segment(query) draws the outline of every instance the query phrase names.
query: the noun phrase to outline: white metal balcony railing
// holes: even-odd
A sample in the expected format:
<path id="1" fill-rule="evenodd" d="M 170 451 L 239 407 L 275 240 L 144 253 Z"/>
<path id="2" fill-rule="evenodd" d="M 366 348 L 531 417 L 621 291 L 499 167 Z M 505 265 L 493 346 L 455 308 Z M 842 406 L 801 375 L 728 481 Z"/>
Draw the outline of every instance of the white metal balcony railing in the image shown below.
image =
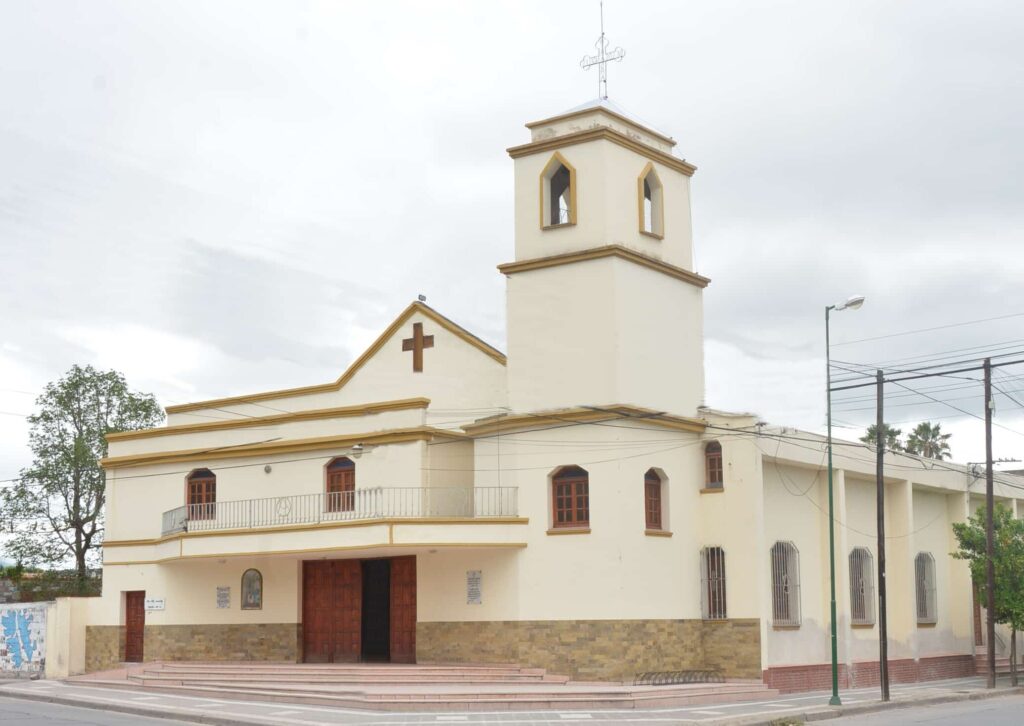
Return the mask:
<path id="1" fill-rule="evenodd" d="M 409 518 L 447 517 L 468 519 L 518 516 L 517 487 L 498 487 L 388 488 L 378 487 L 338 493 L 321 493 L 187 505 L 164 512 L 162 516 L 162 535 L 182 532 L 228 530 L 388 518 Z"/>

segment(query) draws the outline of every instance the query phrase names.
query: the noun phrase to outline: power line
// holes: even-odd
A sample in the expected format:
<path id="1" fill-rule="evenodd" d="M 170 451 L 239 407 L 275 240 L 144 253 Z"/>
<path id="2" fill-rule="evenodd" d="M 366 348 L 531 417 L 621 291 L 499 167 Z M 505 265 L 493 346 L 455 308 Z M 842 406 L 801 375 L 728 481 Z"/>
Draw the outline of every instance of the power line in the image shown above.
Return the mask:
<path id="1" fill-rule="evenodd" d="M 981 323 L 1007 319 L 1024 316 L 1024 312 L 1019 312 L 1005 315 L 950 324 L 906 331 L 835 343 L 831 343 L 832 347 L 836 347 L 866 342 L 922 333 L 959 327 Z"/>

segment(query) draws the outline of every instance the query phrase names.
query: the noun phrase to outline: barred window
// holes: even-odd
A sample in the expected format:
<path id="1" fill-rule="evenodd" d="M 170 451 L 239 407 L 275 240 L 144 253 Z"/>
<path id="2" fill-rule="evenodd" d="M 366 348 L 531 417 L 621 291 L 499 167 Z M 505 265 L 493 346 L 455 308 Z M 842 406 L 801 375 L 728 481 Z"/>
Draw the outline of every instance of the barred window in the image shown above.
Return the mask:
<path id="1" fill-rule="evenodd" d="M 858 547 L 850 551 L 849 560 L 850 590 L 851 598 L 851 623 L 858 625 L 874 625 L 875 618 L 872 556 L 866 548 Z"/>
<path id="2" fill-rule="evenodd" d="M 937 622 L 935 561 L 930 553 L 920 552 L 915 559 L 915 572 L 917 619 L 918 624 L 933 624 Z"/>
<path id="3" fill-rule="evenodd" d="M 800 601 L 799 552 L 792 542 L 776 542 L 771 549 L 772 600 L 773 626 L 799 626 L 801 621 Z"/>
<path id="4" fill-rule="evenodd" d="M 726 575 L 724 550 L 720 547 L 706 547 L 701 550 L 701 575 L 702 579 L 701 594 L 702 618 L 706 620 L 727 619 L 726 594 Z"/>
<path id="5" fill-rule="evenodd" d="M 553 476 L 552 485 L 553 508 L 552 524 L 554 528 L 571 527 L 589 527 L 589 476 L 587 471 L 577 466 L 564 466 Z"/>
<path id="6" fill-rule="evenodd" d="M 645 516 L 646 528 L 652 530 L 662 530 L 662 479 L 653 467 L 646 472 L 644 481 L 645 497 Z"/>
<path id="7" fill-rule="evenodd" d="M 720 443 L 716 441 L 711 441 L 705 447 L 705 488 L 712 489 L 722 488 L 724 485 L 722 448 Z"/>

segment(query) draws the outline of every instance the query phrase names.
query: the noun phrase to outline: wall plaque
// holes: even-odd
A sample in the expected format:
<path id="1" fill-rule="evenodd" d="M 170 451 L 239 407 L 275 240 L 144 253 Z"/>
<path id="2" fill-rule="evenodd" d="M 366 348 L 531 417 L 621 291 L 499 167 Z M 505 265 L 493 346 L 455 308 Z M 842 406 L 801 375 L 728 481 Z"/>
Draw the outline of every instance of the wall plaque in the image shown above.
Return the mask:
<path id="1" fill-rule="evenodd" d="M 148 597 L 144 599 L 144 608 L 146 612 L 157 611 L 161 611 L 165 610 L 165 598 L 150 598 Z"/>
<path id="2" fill-rule="evenodd" d="M 482 604 L 482 571 L 478 570 L 467 571 L 467 604 L 476 605 Z"/>
<path id="3" fill-rule="evenodd" d="M 230 608 L 230 586 L 219 586 L 216 588 L 217 606 L 218 609 L 226 609 Z"/>

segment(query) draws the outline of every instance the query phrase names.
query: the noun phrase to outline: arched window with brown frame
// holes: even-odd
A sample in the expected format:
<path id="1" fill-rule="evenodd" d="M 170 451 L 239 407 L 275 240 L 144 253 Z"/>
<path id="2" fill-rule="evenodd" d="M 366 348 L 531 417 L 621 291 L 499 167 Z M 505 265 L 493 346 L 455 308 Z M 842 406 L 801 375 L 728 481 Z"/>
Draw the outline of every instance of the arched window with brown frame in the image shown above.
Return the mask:
<path id="1" fill-rule="evenodd" d="M 722 449 L 721 444 L 715 440 L 707 443 L 704 450 L 705 456 L 705 488 L 710 489 L 720 489 L 724 487 L 724 471 Z"/>
<path id="2" fill-rule="evenodd" d="M 589 528 L 589 475 L 587 471 L 575 465 L 561 467 L 552 478 L 552 528 Z"/>
<path id="3" fill-rule="evenodd" d="M 647 530 L 659 530 L 663 529 L 662 494 L 662 479 L 655 469 L 651 468 L 645 474 L 644 482 L 645 508 L 645 525 Z"/>
<path id="4" fill-rule="evenodd" d="M 329 462 L 326 468 L 326 504 L 325 511 L 330 512 L 352 512 L 355 508 L 355 463 L 347 457 L 338 457 Z"/>
<path id="5" fill-rule="evenodd" d="M 216 518 L 216 476 L 208 469 L 196 469 L 188 475 L 186 483 L 187 520 L 210 520 Z"/>

